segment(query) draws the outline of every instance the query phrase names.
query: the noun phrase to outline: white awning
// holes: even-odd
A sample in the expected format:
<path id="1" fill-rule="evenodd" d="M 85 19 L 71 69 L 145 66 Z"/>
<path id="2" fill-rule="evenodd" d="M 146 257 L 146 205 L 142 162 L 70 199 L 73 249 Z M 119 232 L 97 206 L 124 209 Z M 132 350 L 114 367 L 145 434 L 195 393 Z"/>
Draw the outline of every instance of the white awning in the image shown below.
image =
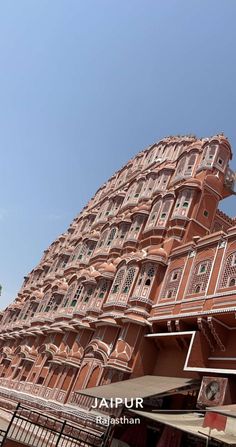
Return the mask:
<path id="1" fill-rule="evenodd" d="M 171 414 L 167 412 L 150 412 L 144 411 L 130 410 L 138 416 L 146 418 L 172 427 L 199 437 L 204 438 L 211 438 L 215 440 L 220 441 L 228 445 L 236 445 L 236 436 L 230 435 L 218 430 L 214 429 L 209 432 L 208 428 L 202 428 L 204 418 L 205 417 L 197 413 L 183 413 Z"/>
<path id="2" fill-rule="evenodd" d="M 181 378 L 160 376 L 154 376 L 146 375 L 141 377 L 112 383 L 108 385 L 99 386 L 82 390 L 78 393 L 88 396 L 100 398 L 104 398 L 108 400 L 116 398 L 120 398 L 129 400 L 132 398 L 141 398 L 174 393 L 186 387 L 196 387 L 200 381 L 185 378 Z"/>

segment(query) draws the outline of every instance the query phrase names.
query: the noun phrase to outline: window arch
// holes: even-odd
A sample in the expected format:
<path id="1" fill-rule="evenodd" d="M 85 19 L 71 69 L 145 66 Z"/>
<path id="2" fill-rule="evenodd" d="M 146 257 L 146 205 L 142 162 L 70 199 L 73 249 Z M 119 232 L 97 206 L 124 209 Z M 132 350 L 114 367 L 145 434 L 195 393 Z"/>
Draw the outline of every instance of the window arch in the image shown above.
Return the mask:
<path id="1" fill-rule="evenodd" d="M 47 291 L 49 292 L 46 292 L 42 299 L 42 300 L 39 305 L 38 310 L 38 312 L 44 312 L 48 302 L 51 296 L 51 291 Z"/>
<path id="2" fill-rule="evenodd" d="M 125 267 L 121 267 L 123 268 L 119 269 L 113 282 L 110 294 L 110 297 L 114 298 L 114 295 L 118 295 L 120 291 L 123 280 L 125 273 Z"/>
<path id="3" fill-rule="evenodd" d="M 106 240 L 106 246 L 111 246 L 113 241 L 115 238 L 117 234 L 117 228 L 113 227 L 110 231 Z"/>
<path id="4" fill-rule="evenodd" d="M 201 164 L 207 167 L 211 167 L 213 165 L 218 149 L 218 145 L 216 144 L 212 144 L 212 143 L 204 147 L 203 152 L 203 154 Z"/>
<path id="5" fill-rule="evenodd" d="M 128 294 L 132 285 L 134 278 L 136 270 L 134 267 L 129 267 L 126 274 L 122 287 L 121 294 Z"/>
<path id="6" fill-rule="evenodd" d="M 176 298 L 179 286 L 182 276 L 183 268 L 175 268 L 170 271 L 167 274 L 166 280 L 165 280 L 163 289 L 162 289 L 160 297 L 162 299 L 172 299 Z"/>
<path id="7" fill-rule="evenodd" d="M 149 229 L 155 227 L 160 210 L 162 201 L 160 199 L 159 201 L 155 203 L 152 209 L 149 217 L 147 223 L 146 227 Z"/>
<path id="8" fill-rule="evenodd" d="M 155 182 L 156 178 L 156 175 L 152 174 L 143 184 L 142 191 L 141 190 L 141 195 L 143 198 L 147 198 L 151 196 L 154 189 Z"/>
<path id="9" fill-rule="evenodd" d="M 171 209 L 173 203 L 173 199 L 164 199 L 163 202 L 160 213 L 157 220 L 157 226 L 160 227 L 164 227 L 166 224 L 168 220 Z"/>
<path id="10" fill-rule="evenodd" d="M 137 272 L 137 267 L 133 266 L 131 266 L 127 268 L 124 266 L 119 269 L 119 270 L 116 275 L 115 279 L 114 279 L 110 294 L 109 295 L 108 301 L 113 301 L 114 299 L 117 301 L 127 301 L 130 292 Z"/>
<path id="11" fill-rule="evenodd" d="M 127 236 L 128 239 L 132 239 L 137 240 L 140 234 L 144 220 L 145 217 L 140 215 L 136 216 L 135 216 L 132 224 L 130 228 L 129 232 Z"/>
<path id="12" fill-rule="evenodd" d="M 184 176 L 191 176 L 193 171 L 194 166 L 196 161 L 197 155 L 196 153 L 190 155 L 189 156 L 186 161 L 184 171 Z"/>
<path id="13" fill-rule="evenodd" d="M 173 213 L 174 216 L 185 216 L 187 215 L 189 211 L 193 193 L 192 190 L 186 189 L 184 190 L 182 190 L 179 194 L 176 203 Z"/>
<path id="14" fill-rule="evenodd" d="M 201 293 L 205 292 L 207 287 L 209 278 L 210 276 L 212 261 L 212 260 L 207 259 L 197 263 L 194 268 L 190 280 L 189 286 L 186 294 L 190 294 Z"/>
<path id="15" fill-rule="evenodd" d="M 135 184 L 134 182 L 128 189 L 127 194 L 126 192 L 126 196 L 123 203 L 126 204 L 132 201 L 132 200 L 134 193 L 135 189 L 137 186 L 136 182 Z"/>
<path id="16" fill-rule="evenodd" d="M 97 249 L 99 249 L 104 246 L 108 235 L 108 231 L 110 230 L 107 229 L 102 233 L 97 245 Z"/>
<path id="17" fill-rule="evenodd" d="M 231 287 L 235 286 L 236 282 L 236 252 L 233 252 L 227 256 L 226 261 L 224 264 L 224 269 L 222 273 L 219 288 L 224 288 Z"/>
<path id="18" fill-rule="evenodd" d="M 77 285 L 77 283 L 75 280 L 69 287 L 66 293 L 62 302 L 62 307 L 75 307 L 81 295 L 83 288 L 82 284 Z"/>
<path id="19" fill-rule="evenodd" d="M 98 286 L 96 290 L 95 298 L 100 299 L 98 300 L 103 300 L 109 288 L 110 281 L 104 279 L 100 281 Z"/>
<path id="20" fill-rule="evenodd" d="M 92 298 L 94 294 L 95 290 L 95 285 L 91 285 L 87 284 L 89 285 L 84 286 L 83 291 L 83 296 L 81 296 L 79 307 L 79 310 L 84 310 L 91 304 L 93 300 Z"/>
<path id="21" fill-rule="evenodd" d="M 185 165 L 187 157 L 185 155 L 184 157 L 180 159 L 177 165 L 176 170 L 175 177 L 177 178 L 183 176 L 184 174 Z"/>
<path id="22" fill-rule="evenodd" d="M 81 284 L 79 284 L 76 290 L 72 300 L 67 304 L 72 307 L 76 307 L 76 306 L 82 295 L 83 287 L 83 285 Z"/>
<path id="23" fill-rule="evenodd" d="M 156 272 L 156 265 L 152 263 L 147 263 L 143 265 L 140 273 L 135 287 L 134 294 L 135 295 L 143 297 L 147 297 L 151 290 L 155 276 Z"/>

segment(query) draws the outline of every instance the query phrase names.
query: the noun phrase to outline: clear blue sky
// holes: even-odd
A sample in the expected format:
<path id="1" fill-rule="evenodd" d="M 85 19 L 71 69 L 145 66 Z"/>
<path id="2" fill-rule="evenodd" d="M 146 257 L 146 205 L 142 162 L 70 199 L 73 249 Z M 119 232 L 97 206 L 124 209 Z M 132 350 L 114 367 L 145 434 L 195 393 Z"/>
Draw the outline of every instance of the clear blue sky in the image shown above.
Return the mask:
<path id="1" fill-rule="evenodd" d="M 0 136 L 1 166 L 0 185 L 0 228 L 1 234 L 0 281 L 3 286 L 0 308 L 4 308 L 15 297 L 24 277 L 38 262 L 44 249 L 64 230 L 100 185 L 138 151 L 164 136 L 178 134 L 193 133 L 201 137 L 224 131 L 235 148 L 236 142 L 235 109 L 236 105 L 236 62 L 235 58 L 236 30 L 236 0 L 230 0 L 53 0 L 2 0 L 0 4 Z M 232 215 L 235 201 L 233 197 L 222 208 Z"/>

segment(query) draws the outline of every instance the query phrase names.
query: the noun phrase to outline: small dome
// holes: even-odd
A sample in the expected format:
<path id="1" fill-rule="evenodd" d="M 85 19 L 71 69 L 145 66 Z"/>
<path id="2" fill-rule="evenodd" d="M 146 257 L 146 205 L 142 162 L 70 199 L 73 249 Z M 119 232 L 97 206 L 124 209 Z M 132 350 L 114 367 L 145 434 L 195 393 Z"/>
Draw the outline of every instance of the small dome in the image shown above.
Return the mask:
<path id="1" fill-rule="evenodd" d="M 163 248 L 159 247 L 152 247 L 148 249 L 148 254 L 151 255 L 159 256 L 167 258 L 165 257 L 167 257 L 167 253 L 166 252 Z"/>
<path id="2" fill-rule="evenodd" d="M 145 204 L 143 204 L 138 207 L 139 211 L 145 210 L 143 211 L 149 211 L 150 207 L 146 202 Z"/>
<path id="3" fill-rule="evenodd" d="M 184 185 L 189 185 L 194 186 L 201 187 L 202 183 L 200 180 L 193 178 L 190 179 L 185 182 L 184 181 Z"/>
<path id="4" fill-rule="evenodd" d="M 121 257 L 117 257 L 113 262 L 113 263 L 116 267 L 122 260 L 122 258 Z"/>
<path id="5" fill-rule="evenodd" d="M 38 299 L 39 299 L 43 298 L 44 294 L 43 294 L 42 290 L 36 290 L 33 294 L 34 297 Z"/>
<path id="6" fill-rule="evenodd" d="M 100 269 L 105 272 L 114 273 L 116 270 L 115 266 L 111 263 L 103 263 L 102 269 L 101 267 Z"/>

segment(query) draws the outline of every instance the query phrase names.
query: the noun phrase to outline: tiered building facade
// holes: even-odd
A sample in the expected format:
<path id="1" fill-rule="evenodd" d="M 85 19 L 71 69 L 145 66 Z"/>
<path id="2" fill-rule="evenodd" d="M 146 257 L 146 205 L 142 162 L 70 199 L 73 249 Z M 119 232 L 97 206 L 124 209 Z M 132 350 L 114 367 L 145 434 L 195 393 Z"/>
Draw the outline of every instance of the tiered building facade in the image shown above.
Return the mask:
<path id="1" fill-rule="evenodd" d="M 147 374 L 196 378 L 204 375 L 236 374 L 236 356 L 234 338 L 236 327 L 236 222 L 218 209 L 219 201 L 233 194 L 234 174 L 229 165 L 232 154 L 229 142 L 222 134 L 211 138 L 199 139 L 192 137 L 169 137 L 141 152 L 102 186 L 66 231 L 45 250 L 42 259 L 26 278 L 15 300 L 2 313 L 0 327 L 0 394 L 54 407 L 61 405 L 76 409 L 84 406 L 84 398 L 79 392 L 86 388 L 101 385 Z"/>

